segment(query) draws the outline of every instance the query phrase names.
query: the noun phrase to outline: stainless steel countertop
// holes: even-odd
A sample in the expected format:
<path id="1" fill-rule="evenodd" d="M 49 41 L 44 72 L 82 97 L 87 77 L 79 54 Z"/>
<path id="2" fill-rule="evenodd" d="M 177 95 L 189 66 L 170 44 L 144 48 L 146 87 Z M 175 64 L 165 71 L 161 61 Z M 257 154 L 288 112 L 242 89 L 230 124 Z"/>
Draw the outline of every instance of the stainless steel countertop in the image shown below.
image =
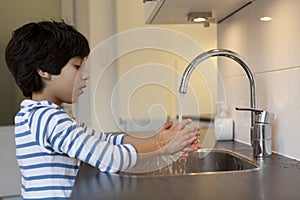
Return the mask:
<path id="1" fill-rule="evenodd" d="M 197 175 L 186 175 L 158 177 L 134 177 L 122 176 L 117 174 L 99 173 L 97 169 L 87 165 L 82 165 L 76 180 L 72 194 L 71 199 L 79 199 L 128 200 L 142 199 L 145 200 L 161 200 L 165 199 L 178 200 L 187 199 L 191 200 L 195 199 L 208 200 L 222 199 L 239 200 L 287 200 L 300 199 L 300 161 L 295 160 L 275 154 L 269 157 L 260 162 L 261 166 L 258 170 L 245 172 L 241 171 L 234 173 L 229 172 L 223 173 L 205 173 Z M 252 148 L 245 144 L 233 141 L 223 141 L 217 143 L 214 148 L 227 149 L 255 160 L 252 156 Z"/>

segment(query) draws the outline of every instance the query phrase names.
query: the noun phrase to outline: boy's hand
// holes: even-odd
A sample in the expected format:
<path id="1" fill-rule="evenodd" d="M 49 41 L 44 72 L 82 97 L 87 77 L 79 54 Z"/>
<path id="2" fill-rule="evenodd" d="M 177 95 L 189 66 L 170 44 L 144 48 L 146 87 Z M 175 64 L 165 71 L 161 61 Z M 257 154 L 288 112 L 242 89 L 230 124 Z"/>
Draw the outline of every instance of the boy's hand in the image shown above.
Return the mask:
<path id="1" fill-rule="evenodd" d="M 200 128 L 198 127 L 190 127 L 186 128 L 186 125 L 190 124 L 192 120 L 189 119 L 185 120 L 181 121 L 183 122 L 177 123 L 174 127 L 172 122 L 168 122 L 166 123 L 159 129 L 158 134 L 158 138 L 159 144 L 162 148 L 163 155 L 164 154 L 171 155 L 181 153 L 181 157 L 187 157 L 189 152 L 195 151 L 199 149 L 200 148 L 200 144 L 198 142 L 198 137 L 200 134 Z"/>

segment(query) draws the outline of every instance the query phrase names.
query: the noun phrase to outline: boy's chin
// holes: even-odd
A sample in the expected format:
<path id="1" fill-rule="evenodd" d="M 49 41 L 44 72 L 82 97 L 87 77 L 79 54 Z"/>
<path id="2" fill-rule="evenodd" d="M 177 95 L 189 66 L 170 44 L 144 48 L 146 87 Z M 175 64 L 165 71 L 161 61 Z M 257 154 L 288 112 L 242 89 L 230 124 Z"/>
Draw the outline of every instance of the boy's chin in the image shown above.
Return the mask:
<path id="1" fill-rule="evenodd" d="M 79 98 L 81 95 L 81 94 L 77 95 L 73 95 L 72 100 L 71 99 L 70 104 L 78 102 Z"/>
<path id="2" fill-rule="evenodd" d="M 72 104 L 77 103 L 79 98 L 74 98 L 76 99 L 72 99 L 72 101 L 68 104 Z"/>

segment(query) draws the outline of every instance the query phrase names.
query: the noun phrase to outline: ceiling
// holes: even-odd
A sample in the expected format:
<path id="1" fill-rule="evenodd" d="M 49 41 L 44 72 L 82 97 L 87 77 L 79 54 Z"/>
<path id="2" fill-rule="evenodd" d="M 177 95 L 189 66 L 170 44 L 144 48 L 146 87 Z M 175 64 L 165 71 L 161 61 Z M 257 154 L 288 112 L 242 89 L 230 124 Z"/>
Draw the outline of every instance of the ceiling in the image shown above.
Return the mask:
<path id="1" fill-rule="evenodd" d="M 212 21 L 217 23 L 223 20 L 228 16 L 235 12 L 241 8 L 249 4 L 254 0 L 248 0 L 158 0 L 154 1 L 145 1 L 145 9 L 148 9 L 146 17 L 145 22 L 149 24 L 184 24 L 189 23 L 187 17 L 190 12 L 212 12 Z"/>

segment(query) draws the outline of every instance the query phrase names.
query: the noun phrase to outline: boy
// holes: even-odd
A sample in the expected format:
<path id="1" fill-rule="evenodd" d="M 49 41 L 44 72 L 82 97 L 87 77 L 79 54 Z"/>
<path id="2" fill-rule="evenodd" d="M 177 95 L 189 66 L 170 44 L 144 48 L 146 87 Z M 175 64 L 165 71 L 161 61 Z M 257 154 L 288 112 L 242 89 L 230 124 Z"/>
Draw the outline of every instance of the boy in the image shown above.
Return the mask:
<path id="1" fill-rule="evenodd" d="M 87 39 L 73 27 L 63 22 L 54 22 L 44 21 L 36 23 L 29 23 L 15 30 L 7 46 L 5 54 L 6 63 L 14 77 L 17 84 L 27 99 L 21 103 L 21 108 L 15 118 L 15 136 L 17 160 L 22 174 L 22 199 L 69 198 L 81 161 L 85 162 L 104 172 L 115 172 L 133 168 L 146 160 L 161 155 L 179 154 L 185 152 L 182 156 L 187 156 L 187 153 L 199 149 L 197 139 L 201 131 L 196 127 L 184 128 L 192 121 L 186 120 L 173 126 L 172 122 L 168 122 L 160 128 L 157 136 L 141 143 L 139 139 L 123 134 L 115 135 L 96 132 L 87 128 L 83 123 L 78 123 L 61 108 L 62 103 L 72 103 L 76 102 L 86 86 L 86 82 L 89 76 L 81 65 L 88 55 L 90 51 Z"/>

